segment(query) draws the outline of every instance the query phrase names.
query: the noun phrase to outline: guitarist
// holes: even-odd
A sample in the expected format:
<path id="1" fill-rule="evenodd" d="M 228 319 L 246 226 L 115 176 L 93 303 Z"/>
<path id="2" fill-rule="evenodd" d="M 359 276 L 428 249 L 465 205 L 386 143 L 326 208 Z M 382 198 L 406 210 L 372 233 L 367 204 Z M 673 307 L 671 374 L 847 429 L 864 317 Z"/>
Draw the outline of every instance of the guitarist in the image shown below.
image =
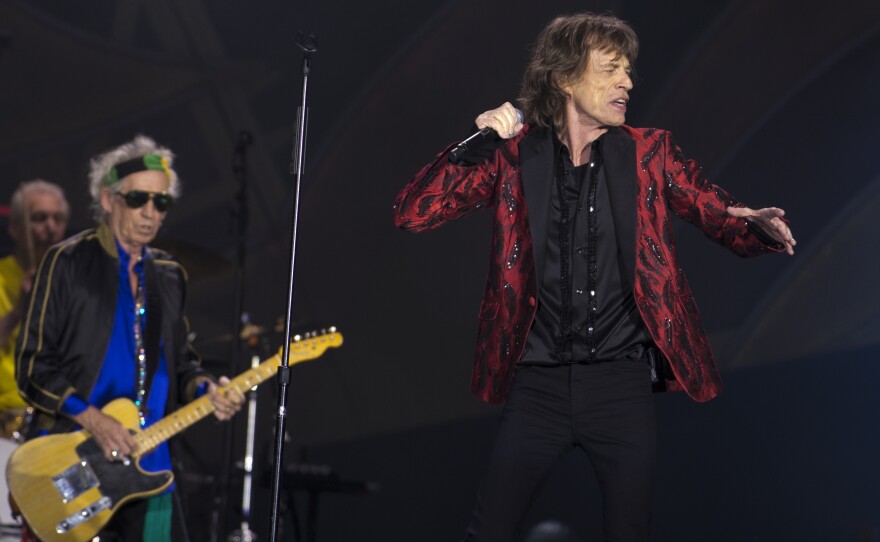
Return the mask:
<path id="1" fill-rule="evenodd" d="M 223 376 L 216 383 L 200 366 L 187 338 L 188 326 L 184 313 L 186 271 L 165 252 L 149 247 L 180 190 L 178 175 L 172 168 L 173 153 L 144 135 L 92 159 L 88 178 L 97 228 L 85 231 L 53 247 L 40 265 L 22 326 L 16 358 L 16 376 L 22 397 L 36 409 L 28 437 L 83 429 L 93 436 L 108 461 L 124 461 L 136 448 L 135 440 L 123 424 L 99 410 L 115 398 L 128 398 L 136 404 L 141 428 L 150 426 L 180 404 L 208 393 L 218 419 L 229 420 L 240 408 L 245 398 L 237 392 L 218 393 L 218 388 L 229 381 Z M 148 541 L 187 540 L 185 524 L 172 488 L 163 494 L 125 504 L 100 533 L 101 540 Z M 140 465 L 146 472 L 172 469 L 171 451 L 166 442 L 141 458 Z"/>

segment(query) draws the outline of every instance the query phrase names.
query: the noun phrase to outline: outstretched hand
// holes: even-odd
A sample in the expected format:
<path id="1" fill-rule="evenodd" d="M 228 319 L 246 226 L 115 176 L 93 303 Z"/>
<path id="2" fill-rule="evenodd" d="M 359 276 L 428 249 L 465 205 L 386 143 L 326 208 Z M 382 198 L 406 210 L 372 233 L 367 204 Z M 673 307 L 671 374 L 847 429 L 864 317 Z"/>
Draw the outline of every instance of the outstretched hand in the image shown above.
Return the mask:
<path id="1" fill-rule="evenodd" d="M 745 207 L 728 207 L 727 212 L 729 215 L 740 218 L 744 218 L 757 225 L 768 235 L 785 246 L 785 252 L 790 255 L 794 255 L 794 247 L 797 243 L 793 236 L 789 227 L 782 219 L 785 213 L 783 209 L 772 207 L 755 210 Z"/>

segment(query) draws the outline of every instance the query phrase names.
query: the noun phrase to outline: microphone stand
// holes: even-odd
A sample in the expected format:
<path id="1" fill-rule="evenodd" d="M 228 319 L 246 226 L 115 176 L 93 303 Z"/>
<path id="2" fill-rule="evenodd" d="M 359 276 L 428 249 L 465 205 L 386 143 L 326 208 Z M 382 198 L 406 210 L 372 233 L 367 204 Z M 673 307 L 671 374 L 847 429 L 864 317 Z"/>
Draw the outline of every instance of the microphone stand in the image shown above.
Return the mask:
<path id="1" fill-rule="evenodd" d="M 295 198 L 292 221 L 287 310 L 285 317 L 281 365 L 278 369 L 278 390 L 272 479 L 271 500 L 271 520 L 269 541 L 277 542 L 280 521 L 279 508 L 279 498 L 283 467 L 284 440 L 287 414 L 287 390 L 290 379 L 289 356 L 294 277 L 299 203 L 304 162 L 306 128 L 308 111 L 307 104 L 307 94 L 311 55 L 317 51 L 317 44 L 314 34 L 304 35 L 301 31 L 297 36 L 297 44 L 303 52 L 302 73 L 302 100 L 298 110 L 296 133 L 293 150 L 293 159 L 291 163 L 291 173 L 296 175 Z"/>

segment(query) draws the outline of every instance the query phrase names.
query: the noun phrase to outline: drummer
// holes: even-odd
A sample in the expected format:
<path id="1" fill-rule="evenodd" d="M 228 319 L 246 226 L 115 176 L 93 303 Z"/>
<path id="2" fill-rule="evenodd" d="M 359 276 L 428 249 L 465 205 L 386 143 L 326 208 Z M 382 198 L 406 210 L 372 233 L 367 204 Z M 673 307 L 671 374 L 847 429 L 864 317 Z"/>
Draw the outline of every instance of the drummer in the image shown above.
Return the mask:
<path id="1" fill-rule="evenodd" d="M 22 182 L 11 198 L 8 232 L 15 246 L 13 254 L 0 259 L 0 438 L 15 439 L 22 423 L 25 404 L 18 392 L 14 375 L 14 350 L 27 299 L 36 269 L 49 247 L 61 241 L 64 237 L 69 219 L 69 206 L 61 187 L 41 179 Z"/>
<path id="2" fill-rule="evenodd" d="M 14 374 L 14 350 L 36 269 L 49 247 L 63 240 L 69 217 L 69 206 L 62 189 L 58 185 L 39 179 L 22 182 L 11 198 L 8 232 L 14 244 L 14 253 L 0 259 L 0 469 L 4 472 L 9 455 L 21 439 L 26 415 L 25 403 L 19 395 Z M 5 477 L 0 474 L 0 542 L 8 540 L 21 540 L 17 524 L 8 505 Z"/>

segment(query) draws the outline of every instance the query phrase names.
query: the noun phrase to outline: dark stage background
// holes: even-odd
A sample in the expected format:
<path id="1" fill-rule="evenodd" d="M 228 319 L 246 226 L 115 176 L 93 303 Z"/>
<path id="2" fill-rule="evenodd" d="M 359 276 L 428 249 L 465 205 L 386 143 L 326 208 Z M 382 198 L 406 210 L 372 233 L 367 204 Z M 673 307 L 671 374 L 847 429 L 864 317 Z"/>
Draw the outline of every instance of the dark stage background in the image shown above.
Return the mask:
<path id="1" fill-rule="evenodd" d="M 552 15 L 580 10 L 611 11 L 633 23 L 643 46 L 627 121 L 671 130 L 686 153 L 702 162 L 706 175 L 754 207 L 784 206 L 799 242 L 797 256 L 743 261 L 710 244 L 684 223 L 676 227 L 680 253 L 728 386 L 723 396 L 707 405 L 695 404 L 681 394 L 657 397 L 661 450 L 655 541 L 880 540 L 880 405 L 875 388 L 880 376 L 880 232 L 873 214 L 880 205 L 880 101 L 880 3 L 873 0 L 566 1 L 484 0 L 355 2 L 350 0 L 238 2 L 223 0 L 95 0 L 91 2 L 0 0 L 0 200 L 6 202 L 19 181 L 40 176 L 65 186 L 74 212 L 71 232 L 89 226 L 85 175 L 88 157 L 143 132 L 175 150 L 185 196 L 169 215 L 160 237 L 191 270 L 189 314 L 208 367 L 222 373 L 228 365 L 235 249 L 231 216 L 238 186 L 230 165 L 238 131 L 252 132 L 245 307 L 257 324 L 269 326 L 284 312 L 293 180 L 287 172 L 301 82 L 296 30 L 314 31 L 321 46 L 312 63 L 307 169 L 301 200 L 294 320 L 299 329 L 332 322 L 346 335 L 344 347 L 293 369 L 287 461 L 328 465 L 343 479 L 375 482 L 381 489 L 371 494 L 322 494 L 318 516 L 318 540 L 456 541 L 466 525 L 499 411 L 470 397 L 468 384 L 490 233 L 486 212 L 421 237 L 404 234 L 391 226 L 392 198 L 414 172 L 445 145 L 467 135 L 475 115 L 515 97 L 529 45 Z M 222 540 L 238 519 L 234 503 L 212 520 L 224 427 L 207 421 L 185 436 L 183 488 L 195 540 Z M 595 540 L 600 526 L 597 493 L 586 459 L 576 452 L 555 470 L 527 523 L 555 519 L 571 526 L 582 540 Z M 268 468 L 275 386 L 261 387 L 257 470 Z M 268 519 L 266 488 L 259 476 L 253 525 L 263 535 Z M 244 432 L 241 418 L 232 428 L 239 451 Z M 297 494 L 300 525 L 305 525 L 305 495 Z M 235 472 L 231 500 L 237 501 L 241 474 Z M 284 537 L 294 540 L 289 514 Z M 272 350 L 282 342 L 269 334 Z"/>

